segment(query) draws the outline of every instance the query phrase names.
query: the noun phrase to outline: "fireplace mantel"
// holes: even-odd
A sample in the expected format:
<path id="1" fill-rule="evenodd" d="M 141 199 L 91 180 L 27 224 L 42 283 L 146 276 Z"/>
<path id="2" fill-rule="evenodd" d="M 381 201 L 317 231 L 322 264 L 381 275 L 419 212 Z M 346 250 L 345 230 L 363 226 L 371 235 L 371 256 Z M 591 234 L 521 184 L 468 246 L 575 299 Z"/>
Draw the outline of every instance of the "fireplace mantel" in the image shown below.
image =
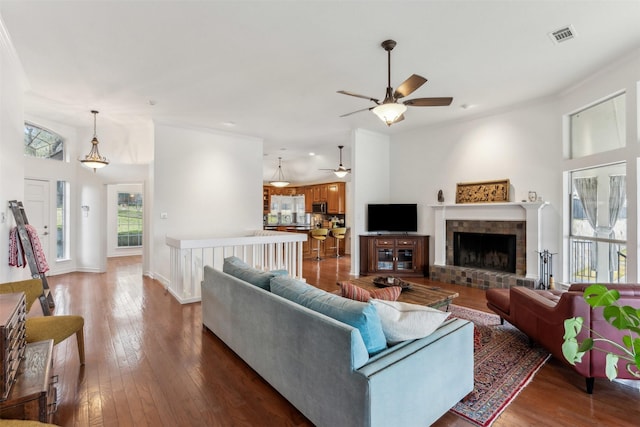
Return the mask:
<path id="1" fill-rule="evenodd" d="M 546 202 L 499 202 L 497 203 L 448 204 L 430 205 L 434 210 L 434 226 L 434 266 L 446 266 L 446 220 L 510 221 L 526 221 L 526 278 L 538 280 L 538 268 L 539 254 L 542 250 L 541 245 L 541 210 L 550 203 Z"/>

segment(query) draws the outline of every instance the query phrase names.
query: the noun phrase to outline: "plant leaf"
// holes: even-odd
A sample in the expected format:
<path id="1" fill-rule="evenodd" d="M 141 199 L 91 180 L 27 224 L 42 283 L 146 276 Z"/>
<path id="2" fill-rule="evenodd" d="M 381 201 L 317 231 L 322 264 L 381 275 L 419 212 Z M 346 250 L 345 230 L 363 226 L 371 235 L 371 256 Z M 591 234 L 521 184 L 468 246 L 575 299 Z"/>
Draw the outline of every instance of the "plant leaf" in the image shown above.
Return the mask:
<path id="1" fill-rule="evenodd" d="M 610 305 L 614 303 L 621 297 L 618 291 L 614 289 L 612 290 L 608 290 L 605 285 L 595 284 L 588 287 L 585 290 L 583 295 L 586 302 L 592 307 L 605 307 Z"/>
<path id="2" fill-rule="evenodd" d="M 614 354 L 610 353 L 607 353 L 606 358 L 606 375 L 609 380 L 614 380 L 617 376 L 618 370 L 617 366 L 618 360 L 618 356 Z"/>
<path id="3" fill-rule="evenodd" d="M 581 362 L 582 356 L 585 353 L 578 353 L 578 344 L 576 338 L 565 339 L 562 345 L 562 349 L 563 355 L 568 362 L 573 365 L 577 362 Z"/>
<path id="4" fill-rule="evenodd" d="M 576 338 L 580 332 L 582 328 L 584 321 L 582 317 L 575 317 L 573 318 L 565 319 L 564 324 L 565 333 L 563 337 L 564 341 L 565 340 L 573 338 Z"/>
<path id="5" fill-rule="evenodd" d="M 592 338 L 588 337 L 581 343 L 580 344 L 578 348 L 578 351 L 583 353 L 592 349 L 594 345 L 594 341 Z"/>

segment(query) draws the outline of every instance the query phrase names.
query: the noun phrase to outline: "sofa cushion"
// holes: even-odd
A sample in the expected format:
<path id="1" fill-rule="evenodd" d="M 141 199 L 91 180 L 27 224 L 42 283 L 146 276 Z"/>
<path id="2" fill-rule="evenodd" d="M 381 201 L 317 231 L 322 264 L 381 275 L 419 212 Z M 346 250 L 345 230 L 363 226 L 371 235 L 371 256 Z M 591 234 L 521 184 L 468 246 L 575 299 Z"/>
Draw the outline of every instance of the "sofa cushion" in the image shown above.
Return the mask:
<path id="1" fill-rule="evenodd" d="M 257 286 L 266 290 L 270 290 L 270 280 L 274 277 L 280 275 L 286 275 L 289 273 L 285 270 L 263 271 L 253 268 L 237 257 L 233 256 L 224 259 L 223 268 L 223 272 Z"/>
<path id="2" fill-rule="evenodd" d="M 450 313 L 441 311 L 430 307 L 402 302 L 378 300 L 372 299 L 371 302 L 376 308 L 380 317 L 383 329 L 387 342 L 391 344 L 411 339 L 419 339 L 428 336 L 434 331 L 449 317 Z"/>
<path id="3" fill-rule="evenodd" d="M 271 292 L 310 309 L 357 328 L 361 335 L 369 354 L 374 354 L 386 348 L 386 341 L 381 322 L 376 309 L 373 305 L 348 299 L 332 294 L 296 279 L 290 277 L 278 276 L 271 280 Z"/>
<path id="4" fill-rule="evenodd" d="M 348 281 L 341 282 L 337 282 L 341 290 L 340 295 L 343 297 L 362 302 L 368 302 L 371 298 L 393 301 L 397 300 L 400 295 L 402 288 L 398 286 L 394 286 L 385 288 L 372 290 L 370 291 L 366 289 L 359 287 Z"/>

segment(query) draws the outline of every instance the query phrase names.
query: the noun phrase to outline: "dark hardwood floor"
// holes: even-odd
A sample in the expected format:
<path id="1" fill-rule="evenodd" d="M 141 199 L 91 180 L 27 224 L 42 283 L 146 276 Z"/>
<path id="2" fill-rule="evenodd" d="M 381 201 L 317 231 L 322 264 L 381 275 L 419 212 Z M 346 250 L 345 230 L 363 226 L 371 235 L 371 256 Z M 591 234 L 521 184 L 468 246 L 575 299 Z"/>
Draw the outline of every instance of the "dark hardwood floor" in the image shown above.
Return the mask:
<path id="1" fill-rule="evenodd" d="M 49 281 L 56 304 L 55 314 L 79 314 L 85 317 L 86 366 L 79 366 L 76 341 L 69 339 L 55 347 L 54 371 L 58 376 L 58 410 L 54 418 L 54 423 L 64 426 L 308 426 L 310 422 L 265 382 L 215 336 L 202 328 L 200 303 L 181 305 L 157 282 L 141 275 L 140 257 L 110 258 L 107 272 L 102 274 L 76 273 L 50 277 Z M 534 379 L 494 423 L 496 427 L 529 426 L 638 426 L 640 418 L 639 391 L 605 380 L 597 380 L 594 395 L 584 393 L 584 379 L 552 359 L 542 368 Z M 339 259 L 329 258 L 320 262 L 310 260 L 304 262 L 304 274 L 308 282 L 328 290 L 336 290 L 336 281 L 348 279 L 350 258 L 344 257 Z M 486 311 L 484 291 L 439 283 L 444 288 L 452 287 L 461 294 L 454 303 Z M 436 426 L 472 426 L 469 422 L 449 413 L 436 422 Z"/>

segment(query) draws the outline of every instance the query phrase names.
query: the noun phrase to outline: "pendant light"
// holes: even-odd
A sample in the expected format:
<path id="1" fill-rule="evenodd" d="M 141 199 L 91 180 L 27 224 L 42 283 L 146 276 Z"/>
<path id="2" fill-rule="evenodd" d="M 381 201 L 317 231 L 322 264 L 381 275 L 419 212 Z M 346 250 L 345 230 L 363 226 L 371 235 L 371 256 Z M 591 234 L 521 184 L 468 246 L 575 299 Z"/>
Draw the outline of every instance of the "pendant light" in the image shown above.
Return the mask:
<path id="1" fill-rule="evenodd" d="M 90 152 L 86 155 L 84 159 L 78 159 L 82 164 L 90 168 L 93 168 L 95 174 L 97 168 L 98 169 L 110 164 L 107 158 L 100 155 L 98 148 L 99 142 L 96 135 L 96 116 L 99 112 L 95 110 L 91 110 L 91 112 L 94 116 L 94 132 L 92 142 L 91 140 L 92 146 Z"/>
<path id="2" fill-rule="evenodd" d="M 274 179 L 269 183 L 272 185 L 276 187 L 284 187 L 290 184 L 290 182 L 286 181 L 281 167 L 281 157 L 278 157 L 278 162 L 279 160 L 278 169 L 275 175 L 274 173 Z"/>

